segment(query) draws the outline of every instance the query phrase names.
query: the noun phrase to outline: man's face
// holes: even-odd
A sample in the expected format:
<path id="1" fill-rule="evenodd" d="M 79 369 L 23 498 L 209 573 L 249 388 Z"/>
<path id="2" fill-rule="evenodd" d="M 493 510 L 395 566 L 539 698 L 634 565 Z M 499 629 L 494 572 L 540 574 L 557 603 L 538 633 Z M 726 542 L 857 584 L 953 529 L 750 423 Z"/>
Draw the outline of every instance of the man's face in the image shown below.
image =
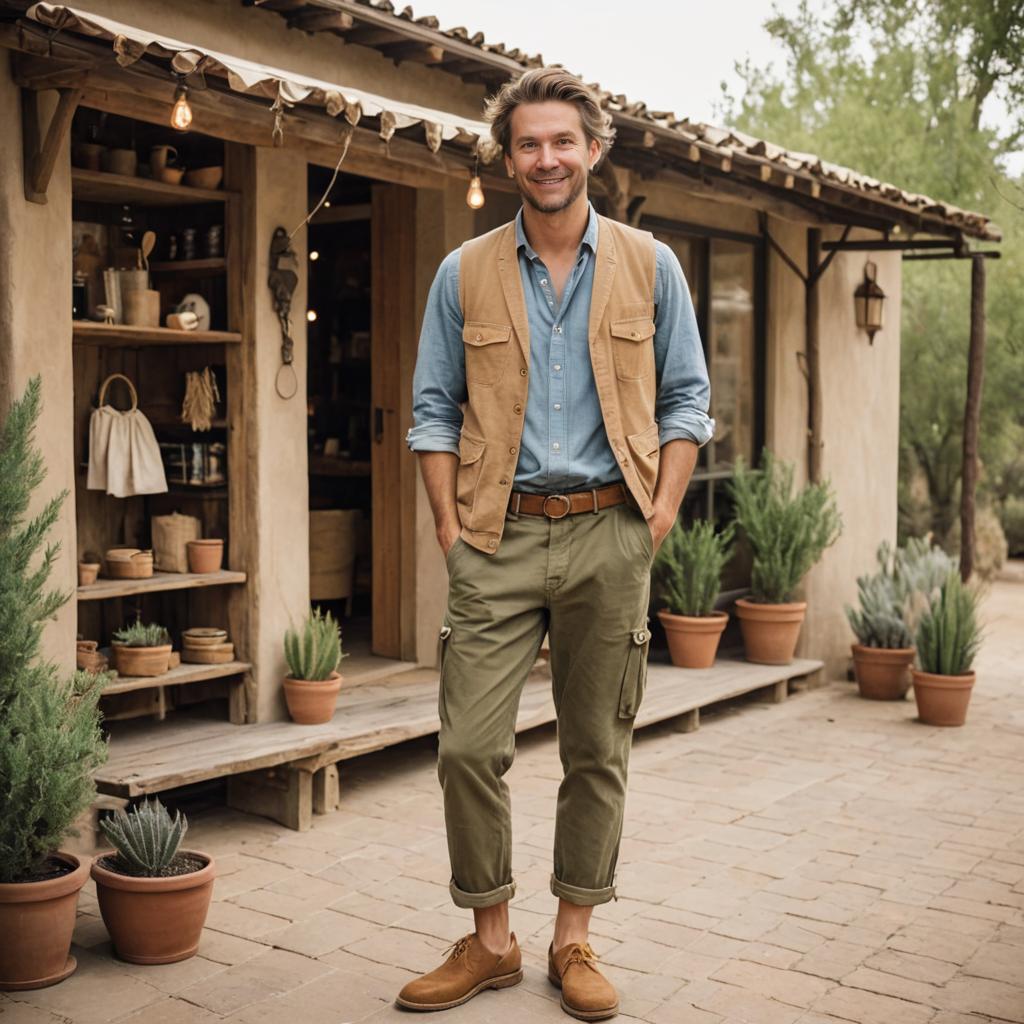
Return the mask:
<path id="1" fill-rule="evenodd" d="M 600 144 L 595 140 L 588 141 L 583 129 L 579 111 L 575 104 L 561 101 L 546 102 L 520 105 L 513 111 L 510 127 L 511 154 L 505 156 L 506 167 L 515 180 L 524 201 L 540 213 L 556 213 L 570 206 L 586 189 L 588 172 L 600 154 Z"/>

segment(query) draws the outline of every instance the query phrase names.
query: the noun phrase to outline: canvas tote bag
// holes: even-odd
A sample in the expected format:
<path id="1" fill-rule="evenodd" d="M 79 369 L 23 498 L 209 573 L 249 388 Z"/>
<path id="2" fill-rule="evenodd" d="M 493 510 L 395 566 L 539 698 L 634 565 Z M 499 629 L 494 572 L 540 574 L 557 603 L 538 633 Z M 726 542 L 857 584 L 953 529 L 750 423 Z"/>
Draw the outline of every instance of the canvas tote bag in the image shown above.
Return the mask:
<path id="1" fill-rule="evenodd" d="M 159 448 L 151 424 L 139 409 L 136 389 L 128 377 L 116 372 L 105 379 L 99 392 L 99 407 L 93 411 L 90 419 L 88 489 L 103 490 L 109 495 L 120 497 L 166 492 L 168 488 Z M 124 380 L 131 392 L 132 408 L 122 412 L 104 404 L 108 386 L 116 379 Z"/>
<path id="2" fill-rule="evenodd" d="M 181 573 L 188 573 L 187 542 L 199 539 L 201 535 L 201 525 L 198 518 L 174 512 L 169 515 L 155 516 L 151 519 L 152 546 L 154 554 L 154 568 L 162 571 Z"/>

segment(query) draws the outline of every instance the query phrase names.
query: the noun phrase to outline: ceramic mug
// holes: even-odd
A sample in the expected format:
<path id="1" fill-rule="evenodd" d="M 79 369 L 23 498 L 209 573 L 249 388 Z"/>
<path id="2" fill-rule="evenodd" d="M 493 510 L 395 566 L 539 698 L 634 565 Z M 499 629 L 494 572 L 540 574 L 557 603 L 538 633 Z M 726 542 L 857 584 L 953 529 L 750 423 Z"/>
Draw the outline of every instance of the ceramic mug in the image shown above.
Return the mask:
<path id="1" fill-rule="evenodd" d="M 125 176 L 135 176 L 137 169 L 137 153 L 132 149 L 109 149 L 106 154 L 107 170 L 112 173 Z"/>
<path id="2" fill-rule="evenodd" d="M 176 160 L 178 155 L 176 148 L 169 145 L 156 145 L 151 148 L 150 153 L 150 163 L 152 175 L 155 178 L 166 168 L 169 161 Z"/>
<path id="3" fill-rule="evenodd" d="M 76 167 L 97 171 L 101 169 L 101 159 L 106 147 L 95 143 L 78 143 L 73 148 L 73 161 Z"/>

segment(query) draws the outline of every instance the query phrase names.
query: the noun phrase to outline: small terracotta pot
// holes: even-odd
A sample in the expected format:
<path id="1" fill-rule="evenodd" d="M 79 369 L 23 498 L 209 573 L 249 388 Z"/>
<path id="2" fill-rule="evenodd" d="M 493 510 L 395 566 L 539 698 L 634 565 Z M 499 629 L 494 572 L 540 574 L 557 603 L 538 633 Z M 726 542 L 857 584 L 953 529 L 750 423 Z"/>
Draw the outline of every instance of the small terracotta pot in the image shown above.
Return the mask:
<path id="1" fill-rule="evenodd" d="M 74 854 L 57 852 L 54 857 L 72 866 L 74 870 L 63 876 L 46 881 L 0 884 L 0 971 L 0 990 L 9 991 L 43 988 L 60 982 L 76 970 L 76 959 L 69 953 L 76 917 L 79 892 L 89 877 L 89 865 Z"/>
<path id="2" fill-rule="evenodd" d="M 914 692 L 920 721 L 925 724 L 940 726 L 964 726 L 975 678 L 975 672 L 951 676 L 928 673 L 915 669 L 912 671 Z"/>
<path id="3" fill-rule="evenodd" d="M 861 697 L 876 700 L 904 700 L 911 683 L 910 673 L 916 653 L 914 647 L 898 649 L 876 648 L 853 643 L 852 648 L 855 675 Z"/>
<path id="4" fill-rule="evenodd" d="M 124 676 L 156 677 L 168 671 L 172 648 L 171 644 L 154 647 L 136 647 L 113 643 L 114 661 L 118 672 Z"/>
<path id="5" fill-rule="evenodd" d="M 200 851 L 181 851 L 206 860 L 205 866 L 192 874 L 153 878 L 137 877 L 120 874 L 101 865 L 102 858 L 113 855 L 114 851 L 107 851 L 94 858 L 90 875 L 95 880 L 100 911 L 118 957 L 132 963 L 149 965 L 178 962 L 196 954 L 211 900 L 215 875 L 215 864 L 212 857 Z"/>
<path id="6" fill-rule="evenodd" d="M 80 562 L 78 565 L 78 582 L 79 586 L 87 586 L 96 582 L 101 567 L 101 563 L 94 563 Z"/>
<path id="7" fill-rule="evenodd" d="M 343 677 L 335 671 L 329 680 L 315 681 L 300 680 L 285 676 L 284 691 L 289 713 L 293 721 L 299 724 L 322 724 L 331 720 L 334 714 L 336 701 Z"/>
<path id="8" fill-rule="evenodd" d="M 220 539 L 191 540 L 187 544 L 187 552 L 189 571 L 193 573 L 210 573 L 219 571 L 222 565 L 224 541 Z"/>
<path id="9" fill-rule="evenodd" d="M 223 176 L 223 167 L 219 165 L 193 169 L 186 172 L 184 178 L 185 185 L 207 189 L 218 189 Z"/>
<path id="10" fill-rule="evenodd" d="M 729 618 L 727 613 L 715 610 L 708 616 L 683 616 L 660 610 L 658 617 L 665 631 L 672 663 L 678 667 L 698 669 L 709 668 L 713 666 L 720 640 Z"/>
<path id="11" fill-rule="evenodd" d="M 801 626 L 805 616 L 807 602 L 795 602 L 774 604 L 758 603 L 745 599 L 737 599 L 736 604 L 736 614 L 740 621 L 744 643 L 746 660 L 760 664 L 782 665 L 792 663 Z"/>

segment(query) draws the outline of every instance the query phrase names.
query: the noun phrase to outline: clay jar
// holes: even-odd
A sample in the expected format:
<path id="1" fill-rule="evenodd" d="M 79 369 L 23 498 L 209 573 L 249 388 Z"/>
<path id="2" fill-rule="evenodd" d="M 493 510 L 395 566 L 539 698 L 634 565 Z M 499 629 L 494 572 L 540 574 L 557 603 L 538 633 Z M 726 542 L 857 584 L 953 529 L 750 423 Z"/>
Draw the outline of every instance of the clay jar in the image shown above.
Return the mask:
<path id="1" fill-rule="evenodd" d="M 153 647 L 127 646 L 113 642 L 112 647 L 114 654 L 115 665 L 119 673 L 124 676 L 154 677 L 166 673 L 169 669 L 172 644 Z"/>
<path id="2" fill-rule="evenodd" d="M 792 662 L 801 626 L 806 613 L 807 602 L 795 602 L 774 604 L 753 602 L 747 599 L 737 599 L 736 604 L 736 614 L 740 620 L 746 659 L 757 664 L 784 665 Z"/>
<path id="3" fill-rule="evenodd" d="M 69 953 L 76 917 L 79 892 L 88 878 L 89 866 L 72 853 L 59 852 L 52 856 L 74 869 L 67 874 L 49 880 L 0 884 L 0 934 L 4 937 L 0 945 L 0 990 L 10 991 L 43 988 L 60 982 L 76 970 L 76 960 Z"/>
<path id="4" fill-rule="evenodd" d="M 223 557 L 223 549 L 224 543 L 222 539 L 202 539 L 187 542 L 187 552 L 189 571 L 196 574 L 217 572 L 221 569 Z"/>
<path id="5" fill-rule="evenodd" d="M 924 672 L 916 669 L 912 672 L 915 697 L 920 721 L 925 724 L 950 727 L 964 725 L 975 680 L 975 672 L 958 675 L 941 675 Z"/>
<path id="6" fill-rule="evenodd" d="M 674 614 L 663 610 L 658 612 L 658 617 L 665 631 L 672 663 L 678 667 L 697 669 L 709 668 L 713 666 L 719 643 L 729 617 L 726 612 L 716 611 L 707 616 L 687 616 Z"/>
<path id="7" fill-rule="evenodd" d="M 878 648 L 853 643 L 852 650 L 855 676 L 858 684 L 860 696 L 867 699 L 882 700 L 904 700 L 911 683 L 911 669 L 915 656 L 914 647 L 898 649 Z"/>
<path id="8" fill-rule="evenodd" d="M 107 850 L 93 861 L 91 875 L 95 882 L 100 910 L 118 957 L 135 964 L 167 964 L 190 958 L 196 954 L 211 900 L 215 875 L 215 865 L 212 857 L 200 851 L 181 851 L 206 862 L 200 870 L 187 874 L 165 877 L 138 877 L 121 874 L 103 865 L 104 858 L 115 854 Z"/>
<path id="9" fill-rule="evenodd" d="M 289 713 L 293 721 L 300 724 L 322 724 L 330 721 L 334 714 L 336 701 L 342 681 L 342 676 L 335 671 L 329 679 L 320 681 L 298 680 L 287 676 L 284 681 L 284 691 Z"/>

